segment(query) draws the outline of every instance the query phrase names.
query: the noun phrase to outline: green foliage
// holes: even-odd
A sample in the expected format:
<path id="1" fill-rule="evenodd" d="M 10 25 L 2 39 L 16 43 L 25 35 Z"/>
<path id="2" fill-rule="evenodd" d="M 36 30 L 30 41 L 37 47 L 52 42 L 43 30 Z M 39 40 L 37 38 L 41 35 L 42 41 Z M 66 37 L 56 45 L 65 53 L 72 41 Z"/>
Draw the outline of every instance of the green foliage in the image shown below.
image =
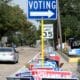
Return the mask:
<path id="1" fill-rule="evenodd" d="M 0 0 L 0 4 L 6 4 L 10 2 L 11 1 L 13 0 Z"/>
<path id="2" fill-rule="evenodd" d="M 17 30 L 22 28 L 26 23 L 26 20 L 24 15 L 23 14 L 22 10 L 17 6 L 13 7 L 6 5 L 2 5 L 0 8 L 1 8 L 0 11 L 1 9 L 0 14 L 0 32 L 1 36 L 2 36 L 8 33 L 9 32 L 13 32 L 17 31 Z"/>
<path id="3" fill-rule="evenodd" d="M 30 42 L 27 44 L 32 43 L 33 43 L 36 38 L 34 37 L 35 35 L 34 36 L 35 32 L 35 30 L 34 32 L 35 27 L 32 28 L 32 22 L 31 24 L 28 20 L 27 22 L 27 19 L 25 15 L 22 10 L 21 10 L 19 6 L 10 6 L 9 3 L 11 0 L 0 0 L 0 38 L 3 36 L 8 36 L 9 38 L 9 43 L 14 42 L 15 44 L 22 43 L 24 41 L 26 45 L 26 42 Z M 20 34 L 15 34 L 16 32 L 20 32 Z"/>
<path id="4" fill-rule="evenodd" d="M 63 39 L 64 41 L 64 36 L 66 36 L 66 38 L 77 36 L 79 37 L 80 35 L 79 33 L 80 27 L 79 28 L 80 23 L 79 25 L 80 21 L 80 0 L 60 0 L 60 5 L 61 19 L 62 31 Z"/>
<path id="5" fill-rule="evenodd" d="M 76 33 L 78 22 L 77 18 L 75 16 L 67 15 L 64 17 L 63 17 L 61 21 L 62 21 L 62 32 L 64 36 L 66 34 L 67 39 L 69 37 L 77 36 L 76 35 Z"/>

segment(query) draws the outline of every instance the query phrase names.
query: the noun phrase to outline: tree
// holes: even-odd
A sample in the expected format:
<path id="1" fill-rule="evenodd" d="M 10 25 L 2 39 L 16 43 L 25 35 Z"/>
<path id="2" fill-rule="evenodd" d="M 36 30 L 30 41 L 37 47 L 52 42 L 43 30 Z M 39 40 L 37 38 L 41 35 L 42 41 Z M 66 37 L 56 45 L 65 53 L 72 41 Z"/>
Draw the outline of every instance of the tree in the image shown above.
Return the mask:
<path id="1" fill-rule="evenodd" d="M 80 0 L 60 0 L 60 5 L 61 19 L 62 31 L 63 39 L 64 41 L 64 38 L 65 34 L 68 40 L 69 37 L 80 36 L 80 34 L 78 34 L 80 29 L 79 25 L 80 21 Z"/>
<path id="2" fill-rule="evenodd" d="M 64 37 L 66 34 L 66 38 L 72 37 L 77 35 L 76 34 L 76 33 L 78 22 L 77 18 L 75 16 L 67 15 L 66 16 L 62 18 L 62 32 Z"/>
<path id="3" fill-rule="evenodd" d="M 35 29 L 30 26 L 33 26 L 32 23 L 30 23 L 27 19 L 25 15 L 21 9 L 21 8 L 18 7 L 20 6 L 12 6 L 8 5 L 11 0 L 1 0 L 0 3 L 0 38 L 3 36 L 8 36 L 9 38 L 9 42 L 12 42 L 17 43 L 14 41 L 21 42 L 24 40 L 26 41 L 24 42 L 29 41 L 30 43 L 29 39 L 30 40 L 29 38 L 31 38 L 32 41 L 31 42 L 35 41 L 34 40 L 33 36 L 35 33 L 35 31 L 32 31 Z M 16 37 L 16 34 L 14 33 L 19 32 L 21 33 L 20 36 Z"/>

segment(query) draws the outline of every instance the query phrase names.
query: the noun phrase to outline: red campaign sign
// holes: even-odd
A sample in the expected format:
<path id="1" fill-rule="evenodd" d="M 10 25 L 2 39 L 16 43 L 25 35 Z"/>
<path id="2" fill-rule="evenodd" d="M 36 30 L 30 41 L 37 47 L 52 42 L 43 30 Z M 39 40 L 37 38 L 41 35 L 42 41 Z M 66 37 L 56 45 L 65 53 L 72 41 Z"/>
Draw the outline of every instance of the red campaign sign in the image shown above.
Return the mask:
<path id="1" fill-rule="evenodd" d="M 42 68 L 38 69 L 34 69 L 31 71 L 33 76 L 35 79 L 36 80 L 42 80 L 42 78 L 54 78 L 52 79 L 56 78 L 65 79 L 66 78 L 67 79 L 71 79 L 72 75 L 72 73 L 68 71 L 55 71 L 51 70 L 44 68 L 46 69 L 40 69 Z"/>
<path id="2" fill-rule="evenodd" d="M 50 59 L 58 61 L 60 61 L 60 56 L 51 56 L 50 54 Z"/>

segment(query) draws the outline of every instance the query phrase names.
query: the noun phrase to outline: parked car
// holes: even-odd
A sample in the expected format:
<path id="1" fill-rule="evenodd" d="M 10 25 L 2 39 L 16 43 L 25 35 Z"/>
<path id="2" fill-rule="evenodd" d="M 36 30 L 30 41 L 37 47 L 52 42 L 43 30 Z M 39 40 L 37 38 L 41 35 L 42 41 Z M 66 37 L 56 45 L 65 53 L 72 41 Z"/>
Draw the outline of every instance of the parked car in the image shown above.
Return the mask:
<path id="1" fill-rule="evenodd" d="M 0 50 L 0 61 L 4 62 L 7 61 L 11 62 L 18 63 L 18 59 L 19 57 L 18 53 L 14 48 L 10 47 L 1 47 Z"/>

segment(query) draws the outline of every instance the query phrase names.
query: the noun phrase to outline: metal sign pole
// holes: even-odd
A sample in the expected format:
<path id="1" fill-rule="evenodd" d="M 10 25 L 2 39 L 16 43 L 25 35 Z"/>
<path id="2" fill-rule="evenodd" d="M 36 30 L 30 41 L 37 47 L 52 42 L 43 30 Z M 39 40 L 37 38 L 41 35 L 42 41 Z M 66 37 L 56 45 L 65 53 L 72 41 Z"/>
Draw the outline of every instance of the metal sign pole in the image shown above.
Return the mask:
<path id="1" fill-rule="evenodd" d="M 44 35 L 44 20 L 42 18 L 41 23 L 41 52 L 42 64 L 42 68 L 44 65 L 44 38 L 43 33 Z"/>
<path id="2" fill-rule="evenodd" d="M 60 15 L 59 2 L 59 0 L 57 0 L 57 4 L 58 8 L 57 6 L 58 10 L 58 25 L 59 31 L 60 43 L 60 51 L 62 54 L 62 33 L 61 26 Z"/>

